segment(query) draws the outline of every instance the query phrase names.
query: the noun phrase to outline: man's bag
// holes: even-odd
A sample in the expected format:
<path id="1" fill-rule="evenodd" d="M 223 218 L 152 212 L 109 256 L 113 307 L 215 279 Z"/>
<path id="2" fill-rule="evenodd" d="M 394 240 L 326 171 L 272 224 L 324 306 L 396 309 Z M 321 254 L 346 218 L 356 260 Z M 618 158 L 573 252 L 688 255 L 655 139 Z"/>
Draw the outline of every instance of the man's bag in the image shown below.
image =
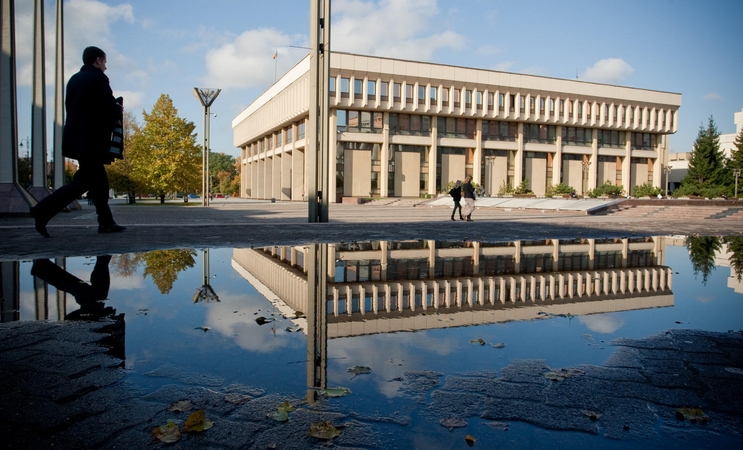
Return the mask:
<path id="1" fill-rule="evenodd" d="M 113 130 L 111 136 L 111 141 L 108 154 L 108 159 L 112 162 L 117 159 L 124 159 L 123 152 L 124 148 L 123 137 L 123 108 L 118 116 Z M 123 97 L 116 98 L 117 103 L 123 105 Z"/>

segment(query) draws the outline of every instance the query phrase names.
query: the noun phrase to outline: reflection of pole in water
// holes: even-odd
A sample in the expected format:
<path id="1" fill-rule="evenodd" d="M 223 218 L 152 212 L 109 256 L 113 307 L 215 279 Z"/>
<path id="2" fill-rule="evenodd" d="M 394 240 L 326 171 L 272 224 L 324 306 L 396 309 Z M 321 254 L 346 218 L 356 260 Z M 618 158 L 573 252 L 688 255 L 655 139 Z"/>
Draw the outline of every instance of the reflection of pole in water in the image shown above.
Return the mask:
<path id="1" fill-rule="evenodd" d="M 317 395 L 317 389 L 327 388 L 327 319 L 326 310 L 327 288 L 328 244 L 313 244 L 308 247 L 306 266 L 308 283 L 307 340 L 307 402 L 315 402 Z"/>
<path id="2" fill-rule="evenodd" d="M 48 284 L 42 279 L 35 276 L 33 280 L 35 301 L 35 320 L 48 320 Z"/>
<path id="3" fill-rule="evenodd" d="M 60 289 L 56 289 L 57 301 L 57 319 L 60 321 L 64 321 L 66 312 L 66 292 Z M 66 271 L 66 258 L 56 258 L 55 262 L 57 266 Z"/>
<path id="4" fill-rule="evenodd" d="M 20 263 L 17 261 L 2 261 L 0 265 L 0 323 L 11 322 L 20 320 L 19 314 L 20 306 Z"/>
<path id="5" fill-rule="evenodd" d="M 209 249 L 204 249 L 202 252 L 202 285 L 193 296 L 192 301 L 195 303 L 204 302 L 208 303 L 213 302 L 220 302 L 218 296 L 210 285 Z"/>

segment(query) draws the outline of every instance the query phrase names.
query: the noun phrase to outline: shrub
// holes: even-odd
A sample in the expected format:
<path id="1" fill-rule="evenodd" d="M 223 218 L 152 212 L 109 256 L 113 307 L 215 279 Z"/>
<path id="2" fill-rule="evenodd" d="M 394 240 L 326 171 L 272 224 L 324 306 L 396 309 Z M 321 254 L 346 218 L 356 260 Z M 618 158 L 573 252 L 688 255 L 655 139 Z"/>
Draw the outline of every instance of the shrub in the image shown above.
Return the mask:
<path id="1" fill-rule="evenodd" d="M 509 195 L 514 193 L 514 190 L 512 185 L 506 181 L 503 181 L 503 182 L 499 188 L 498 193 L 498 195 Z"/>
<path id="2" fill-rule="evenodd" d="M 595 198 L 601 196 L 620 196 L 624 195 L 624 191 L 622 187 L 617 185 L 613 185 L 608 179 L 606 182 L 598 186 L 595 189 L 587 191 L 587 195 L 592 198 Z"/>
<path id="3" fill-rule="evenodd" d="M 635 186 L 631 193 L 635 197 L 654 197 L 658 195 L 664 193 L 660 187 L 655 187 L 650 183 L 646 183 L 644 184 Z"/>
<path id="4" fill-rule="evenodd" d="M 533 194 L 533 190 L 532 192 L 528 187 L 529 178 L 525 178 L 513 192 L 515 194 Z"/>
<path id="5" fill-rule="evenodd" d="M 567 185 L 563 183 L 560 183 L 556 185 L 548 185 L 545 192 L 545 196 L 550 197 L 557 195 L 561 195 L 574 193 L 575 189 L 571 186 Z"/>

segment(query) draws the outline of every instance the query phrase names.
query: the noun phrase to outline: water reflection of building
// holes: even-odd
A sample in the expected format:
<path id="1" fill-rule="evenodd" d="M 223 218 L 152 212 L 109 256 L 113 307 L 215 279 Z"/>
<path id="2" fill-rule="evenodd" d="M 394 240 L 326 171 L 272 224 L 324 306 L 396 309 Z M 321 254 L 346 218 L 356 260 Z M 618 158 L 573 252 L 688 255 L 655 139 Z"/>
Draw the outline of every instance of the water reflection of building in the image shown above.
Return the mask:
<path id="1" fill-rule="evenodd" d="M 439 328 L 535 318 L 539 312 L 585 314 L 648 308 L 673 305 L 672 270 L 664 266 L 663 241 L 659 238 L 597 240 L 593 239 L 523 241 L 500 243 L 412 241 L 400 242 L 355 242 L 328 246 L 327 320 L 329 338 L 383 332 Z M 260 283 L 295 310 L 307 311 L 306 253 L 303 247 L 269 247 L 234 250 L 232 266 L 252 274 L 253 284 Z"/>

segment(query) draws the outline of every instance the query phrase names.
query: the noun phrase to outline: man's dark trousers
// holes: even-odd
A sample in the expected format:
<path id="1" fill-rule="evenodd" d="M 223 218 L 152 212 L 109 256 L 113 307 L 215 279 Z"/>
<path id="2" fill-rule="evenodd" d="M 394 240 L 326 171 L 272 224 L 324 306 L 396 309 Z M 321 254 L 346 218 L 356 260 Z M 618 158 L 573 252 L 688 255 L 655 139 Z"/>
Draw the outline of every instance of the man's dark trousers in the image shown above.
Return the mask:
<path id="1" fill-rule="evenodd" d="M 72 182 L 56 190 L 50 195 L 40 201 L 37 205 L 32 208 L 32 212 L 35 216 L 47 221 L 87 191 L 95 206 L 98 219 L 99 226 L 107 227 L 115 224 L 108 202 L 109 184 L 107 175 L 103 163 L 79 160 L 79 167 L 73 178 Z"/>

